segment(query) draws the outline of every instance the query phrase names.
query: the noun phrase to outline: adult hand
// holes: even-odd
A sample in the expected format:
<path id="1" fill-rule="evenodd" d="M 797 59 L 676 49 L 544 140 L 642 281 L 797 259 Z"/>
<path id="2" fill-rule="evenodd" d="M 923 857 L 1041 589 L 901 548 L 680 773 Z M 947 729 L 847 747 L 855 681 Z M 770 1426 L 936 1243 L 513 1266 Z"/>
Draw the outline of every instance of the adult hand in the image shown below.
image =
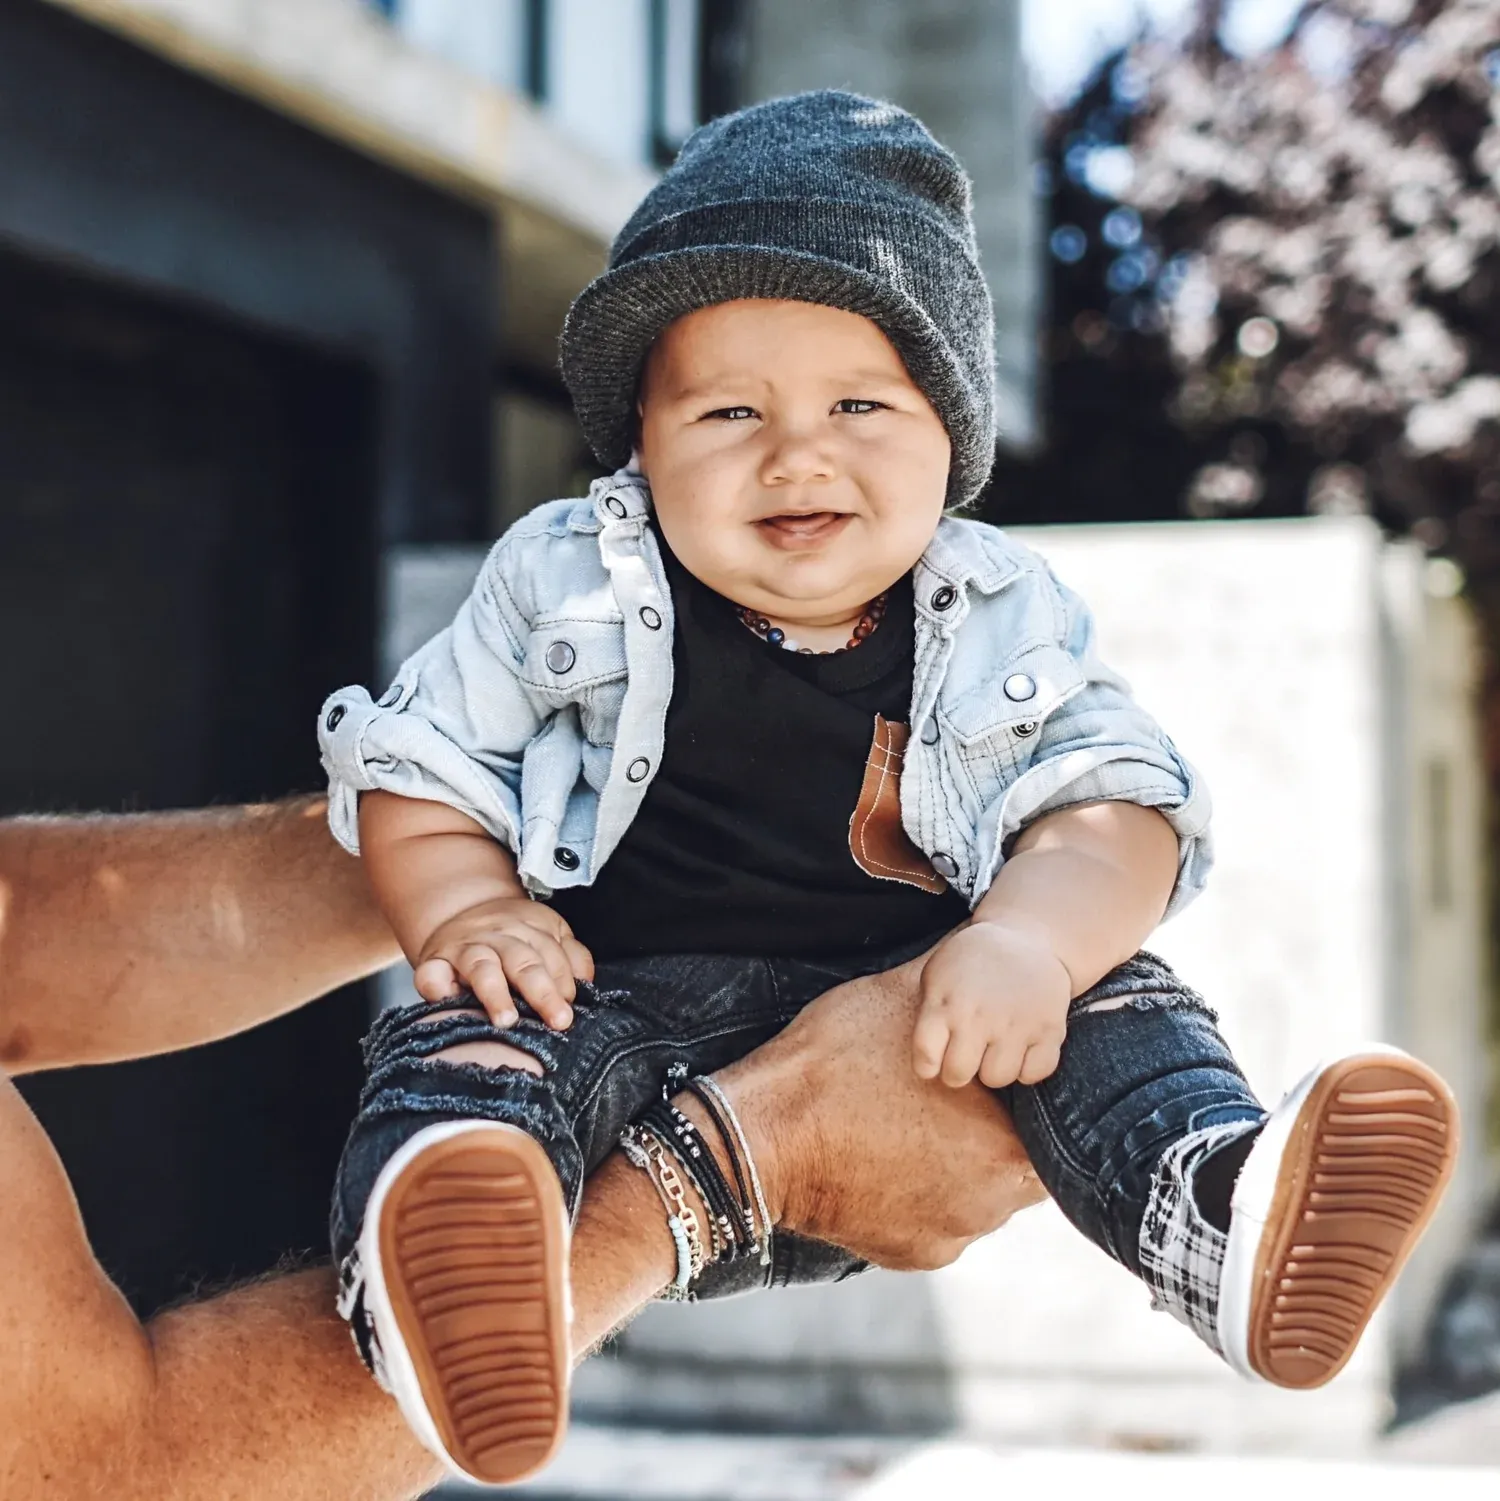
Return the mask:
<path id="1" fill-rule="evenodd" d="M 886 974 L 846 983 L 818 998 L 781 1034 L 719 1075 L 754 1145 L 775 1220 L 784 1229 L 839 1245 L 862 1258 L 892 1269 L 929 1269 L 949 1264 L 973 1241 L 1001 1226 L 1013 1213 L 1046 1197 L 1006 1112 L 994 1096 L 977 1083 L 958 1089 L 915 1077 L 910 1060 L 923 959 L 918 959 Z"/>

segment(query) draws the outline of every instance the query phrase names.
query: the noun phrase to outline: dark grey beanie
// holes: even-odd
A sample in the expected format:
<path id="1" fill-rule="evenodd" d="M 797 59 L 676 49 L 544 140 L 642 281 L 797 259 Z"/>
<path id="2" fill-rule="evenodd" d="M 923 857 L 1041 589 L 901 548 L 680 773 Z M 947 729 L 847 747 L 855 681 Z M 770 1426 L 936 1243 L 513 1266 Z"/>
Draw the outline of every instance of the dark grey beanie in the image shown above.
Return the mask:
<path id="1" fill-rule="evenodd" d="M 615 468 L 630 457 L 635 402 L 642 363 L 655 338 L 675 319 L 699 308 L 744 297 L 809 301 L 864 315 L 883 329 L 945 425 L 953 447 L 947 502 L 962 505 L 979 493 L 994 458 L 993 312 L 972 229 L 970 183 L 961 165 L 916 118 L 897 106 L 830 89 L 776 99 L 715 120 L 694 133 L 618 235 L 606 271 L 583 290 L 571 308 L 561 338 L 561 369 L 585 433 L 601 462 Z"/>

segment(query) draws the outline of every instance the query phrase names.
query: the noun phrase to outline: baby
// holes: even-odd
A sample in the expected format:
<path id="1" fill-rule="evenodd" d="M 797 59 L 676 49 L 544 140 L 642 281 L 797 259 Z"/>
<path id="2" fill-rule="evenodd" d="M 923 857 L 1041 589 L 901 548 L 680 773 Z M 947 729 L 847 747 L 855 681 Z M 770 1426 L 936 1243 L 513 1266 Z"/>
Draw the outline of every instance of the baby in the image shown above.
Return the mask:
<path id="1" fill-rule="evenodd" d="M 1200 1000 L 1139 945 L 1201 888 L 1210 864 L 1207 797 L 1191 768 L 1095 653 L 1089 613 L 1036 556 L 991 526 L 947 514 L 975 499 L 993 456 L 992 323 L 961 166 L 906 112 L 839 92 L 773 100 L 702 128 L 620 234 L 609 269 L 577 299 L 563 336 L 563 370 L 586 434 L 614 473 L 581 498 L 541 506 L 499 540 L 454 624 L 414 655 L 378 703 L 357 687 L 333 695 L 321 721 L 335 835 L 360 853 L 429 1006 L 385 1014 L 368 1043 L 372 1076 L 335 1193 L 334 1240 L 356 1338 L 422 1438 L 458 1473 L 490 1483 L 517 1479 L 550 1457 L 566 1423 L 568 1226 L 586 1174 L 619 1142 L 661 1195 L 682 1297 L 848 1273 L 841 1252 L 777 1235 L 730 1101 L 703 1076 L 763 1042 L 823 989 L 926 953 L 911 1064 L 921 1078 L 1000 1091 L 1040 1178 L 1069 1218 L 1240 1372 L 1292 1387 L 1318 1386 L 1341 1368 L 1434 1208 L 1453 1163 L 1457 1123 L 1443 1082 L 1405 1054 L 1375 1048 L 1324 1063 L 1269 1115 L 1255 1099 Z M 466 1046 L 501 1040 L 506 1068 L 462 1067 Z"/>

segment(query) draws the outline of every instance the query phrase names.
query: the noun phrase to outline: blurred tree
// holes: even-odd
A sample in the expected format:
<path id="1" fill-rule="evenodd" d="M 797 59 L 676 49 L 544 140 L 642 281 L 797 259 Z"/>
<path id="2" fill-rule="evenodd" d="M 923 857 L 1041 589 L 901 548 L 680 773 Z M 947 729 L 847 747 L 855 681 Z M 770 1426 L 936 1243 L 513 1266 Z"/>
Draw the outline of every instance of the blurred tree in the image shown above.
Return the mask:
<path id="1" fill-rule="evenodd" d="M 1186 48 L 1142 47 L 1131 57 L 1146 98 L 1136 121 L 1129 199 L 1180 257 L 1181 275 L 1158 297 L 1180 383 L 1173 399 L 1175 419 L 1187 431 L 1268 419 L 1319 460 L 1307 475 L 1305 505 L 1314 511 L 1370 510 L 1435 549 L 1450 550 L 1477 579 L 1500 571 L 1500 133 L 1494 94 L 1500 79 L 1500 11 L 1491 0 L 1318 0 L 1303 7 L 1284 46 L 1252 61 L 1229 57 L 1220 46 L 1212 5 Z M 1266 467 L 1248 460 L 1199 470 L 1186 495 L 1188 509 L 1251 509 Z"/>
<path id="2" fill-rule="evenodd" d="M 1050 196 L 1050 313 L 1043 336 L 1045 445 L 1034 455 L 1001 454 L 986 509 L 1005 522 L 1365 512 L 1460 563 L 1485 634 L 1488 661 L 1483 699 L 1491 790 L 1500 790 L 1500 5 L 1494 0 L 1306 0 L 1282 46 L 1245 60 L 1221 45 L 1222 0 L 1201 0 L 1193 30 L 1178 41 L 1145 40 L 1107 61 L 1077 99 L 1048 123 L 1038 189 Z M 1447 1293 L 1421 1384 L 1465 1394 L 1500 1383 L 1500 1283 L 1458 1279 Z M 1488 1254 L 1500 1255 L 1499 1210 Z"/>
<path id="3" fill-rule="evenodd" d="M 1179 43 L 1146 42 L 1110 60 L 1076 101 L 1048 124 L 1042 187 L 1051 193 L 1052 314 L 1046 331 L 1048 447 L 1031 461 L 1001 460 L 993 503 L 1005 514 L 1061 519 L 1365 510 L 1455 556 L 1479 579 L 1500 569 L 1500 116 L 1493 105 L 1500 76 L 1500 9 L 1490 0 L 1310 0 L 1280 48 L 1247 61 L 1226 53 L 1219 40 L 1220 2 L 1202 0 L 1197 27 Z"/>
<path id="4" fill-rule="evenodd" d="M 1219 40 L 1222 0 L 1201 0 L 1197 24 L 1184 40 L 1144 42 L 1107 62 L 1081 96 L 1049 123 L 1041 187 L 1051 193 L 1051 315 L 1045 332 L 1047 445 L 1035 456 L 1001 456 L 989 508 L 1007 519 L 1089 519 L 1365 511 L 1461 563 L 1494 643 L 1500 640 L 1500 8 L 1491 0 L 1308 0 L 1279 48 L 1248 60 L 1229 55 Z M 1500 691 L 1490 691 L 1492 771 L 1500 782 Z"/>
<path id="5" fill-rule="evenodd" d="M 1073 103 L 1047 121 L 1035 188 L 1047 203 L 1046 321 L 1039 335 L 1042 445 L 1030 452 L 1002 448 L 987 500 L 988 512 L 1007 523 L 1162 518 L 1179 515 L 1178 498 L 1199 462 L 1193 441 L 1171 420 L 1170 401 L 1179 379 L 1164 335 L 1165 323 L 1144 276 L 1133 292 L 1111 292 L 1109 283 L 1123 280 L 1114 263 L 1125 258 L 1141 272 L 1159 272 L 1161 258 L 1153 235 L 1135 210 L 1120 203 L 1108 168 L 1130 164 L 1128 143 L 1136 123 L 1135 71 L 1118 56 L 1104 66 Z"/>

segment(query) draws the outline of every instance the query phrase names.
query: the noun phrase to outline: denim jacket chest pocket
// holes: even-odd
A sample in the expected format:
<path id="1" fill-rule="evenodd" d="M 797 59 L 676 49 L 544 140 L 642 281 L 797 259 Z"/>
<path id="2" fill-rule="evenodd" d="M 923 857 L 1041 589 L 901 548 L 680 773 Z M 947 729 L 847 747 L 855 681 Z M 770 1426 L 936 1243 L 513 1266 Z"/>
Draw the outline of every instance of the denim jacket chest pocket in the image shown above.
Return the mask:
<path id="1" fill-rule="evenodd" d="M 1044 738 L 1047 722 L 1088 681 L 1079 663 L 1067 650 L 1053 643 L 1033 644 L 1015 652 L 981 682 L 938 709 L 950 733 L 949 742 L 973 786 L 981 810 L 988 806 L 1031 765 Z"/>
<path id="2" fill-rule="evenodd" d="M 518 672 L 519 680 L 554 712 L 576 704 L 581 732 L 592 745 L 612 747 L 625 695 L 627 667 L 623 618 L 589 619 L 544 616 L 534 620 Z"/>

